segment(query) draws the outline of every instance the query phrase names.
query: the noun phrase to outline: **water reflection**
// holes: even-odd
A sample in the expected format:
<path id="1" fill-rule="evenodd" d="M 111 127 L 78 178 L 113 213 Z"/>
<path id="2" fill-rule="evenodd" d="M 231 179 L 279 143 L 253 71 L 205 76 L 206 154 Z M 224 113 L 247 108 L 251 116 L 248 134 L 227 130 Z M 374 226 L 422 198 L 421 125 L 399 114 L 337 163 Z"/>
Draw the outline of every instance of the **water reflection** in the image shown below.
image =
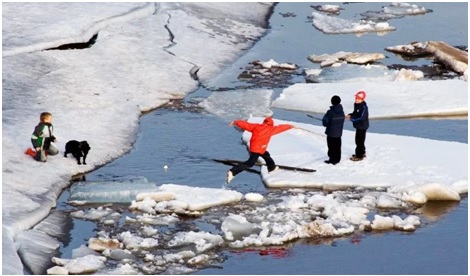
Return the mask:
<path id="1" fill-rule="evenodd" d="M 437 220 L 441 219 L 450 212 L 454 210 L 459 204 L 461 202 L 453 201 L 430 201 L 420 208 L 416 209 L 416 213 L 425 217 L 428 221 L 433 222 L 437 221 Z"/>

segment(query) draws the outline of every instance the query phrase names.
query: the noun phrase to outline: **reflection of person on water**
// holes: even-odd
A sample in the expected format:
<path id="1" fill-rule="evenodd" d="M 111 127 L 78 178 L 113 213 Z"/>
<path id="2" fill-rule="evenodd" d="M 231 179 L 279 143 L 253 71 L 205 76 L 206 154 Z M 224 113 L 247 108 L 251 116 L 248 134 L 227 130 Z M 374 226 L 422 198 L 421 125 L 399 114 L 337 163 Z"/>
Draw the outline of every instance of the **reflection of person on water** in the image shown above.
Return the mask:
<path id="1" fill-rule="evenodd" d="M 259 157 L 261 157 L 265 160 L 269 173 L 277 169 L 277 168 L 267 149 L 271 137 L 275 135 L 293 128 L 297 128 L 296 126 L 288 124 L 283 124 L 275 126 L 272 118 L 266 117 L 262 124 L 252 123 L 242 120 L 235 120 L 228 125 L 232 126 L 236 126 L 244 130 L 252 133 L 249 149 L 249 159 L 241 164 L 236 165 L 227 171 L 227 183 L 230 183 L 234 176 L 243 171 L 254 166 Z"/>

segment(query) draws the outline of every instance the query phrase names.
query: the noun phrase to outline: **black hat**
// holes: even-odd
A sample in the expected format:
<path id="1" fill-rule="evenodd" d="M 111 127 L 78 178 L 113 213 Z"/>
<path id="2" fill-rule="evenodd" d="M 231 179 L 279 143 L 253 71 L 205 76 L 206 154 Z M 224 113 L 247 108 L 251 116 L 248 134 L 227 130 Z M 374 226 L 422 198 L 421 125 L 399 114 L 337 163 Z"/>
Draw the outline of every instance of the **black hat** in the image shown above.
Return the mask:
<path id="1" fill-rule="evenodd" d="M 336 95 L 332 97 L 331 100 L 331 104 L 335 106 L 336 105 L 337 105 L 341 103 L 341 98 L 338 96 Z"/>

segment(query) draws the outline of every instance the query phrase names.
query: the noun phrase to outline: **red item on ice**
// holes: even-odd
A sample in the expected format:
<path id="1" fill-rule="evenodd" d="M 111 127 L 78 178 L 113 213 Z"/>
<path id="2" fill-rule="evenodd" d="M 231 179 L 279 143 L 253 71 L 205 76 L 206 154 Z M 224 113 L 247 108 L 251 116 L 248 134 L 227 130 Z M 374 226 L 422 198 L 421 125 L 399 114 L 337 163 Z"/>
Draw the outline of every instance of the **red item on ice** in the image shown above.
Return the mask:
<path id="1" fill-rule="evenodd" d="M 34 150 L 30 147 L 26 149 L 25 154 L 31 156 L 33 158 L 37 157 L 36 156 L 36 151 Z"/>

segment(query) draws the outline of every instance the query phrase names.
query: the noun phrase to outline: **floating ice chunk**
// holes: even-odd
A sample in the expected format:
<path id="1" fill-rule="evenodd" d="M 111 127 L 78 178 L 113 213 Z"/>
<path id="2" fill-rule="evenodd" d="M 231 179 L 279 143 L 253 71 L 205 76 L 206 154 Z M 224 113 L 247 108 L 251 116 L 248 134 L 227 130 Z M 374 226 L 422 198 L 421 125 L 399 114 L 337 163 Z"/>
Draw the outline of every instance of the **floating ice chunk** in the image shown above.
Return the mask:
<path id="1" fill-rule="evenodd" d="M 140 193 L 136 195 L 136 201 L 142 201 L 146 198 L 152 199 L 157 202 L 160 201 L 167 201 L 171 200 L 175 198 L 175 194 L 173 193 L 153 192 L 143 192 L 145 193 Z"/>
<path id="2" fill-rule="evenodd" d="M 333 205 L 337 205 L 338 201 L 334 198 L 333 194 L 329 194 L 325 195 L 321 194 L 315 194 L 313 195 L 307 199 L 307 203 L 311 206 L 309 207 L 316 210 L 325 208 L 328 206 Z"/>
<path id="3" fill-rule="evenodd" d="M 147 236 L 149 237 L 157 235 L 158 231 L 156 228 L 151 227 L 147 226 L 144 226 L 140 229 L 142 229 L 142 233 Z"/>
<path id="4" fill-rule="evenodd" d="M 336 230 L 332 224 L 320 219 L 318 219 L 314 221 L 307 224 L 303 226 L 299 236 L 302 238 L 307 237 L 331 237 L 335 236 L 335 232 Z"/>
<path id="5" fill-rule="evenodd" d="M 418 192 L 422 193 L 427 197 L 427 201 L 434 200 L 440 200 L 447 201 L 445 200 L 454 201 L 460 201 L 460 196 L 458 192 L 454 190 L 449 186 L 443 185 L 439 183 L 428 183 L 419 185 L 415 184 L 402 186 L 392 187 L 390 189 L 391 192 L 400 193 L 409 193 L 407 194 Z"/>
<path id="6" fill-rule="evenodd" d="M 394 215 L 393 214 L 392 218 L 394 221 L 394 229 L 399 230 L 410 232 L 415 230 L 416 229 L 414 225 L 403 220 L 398 216 Z"/>
<path id="7" fill-rule="evenodd" d="M 364 206 L 369 207 L 371 208 L 376 206 L 377 202 L 377 200 L 375 196 L 371 195 L 364 195 L 360 200 L 360 201 Z"/>
<path id="8" fill-rule="evenodd" d="M 424 74 L 422 71 L 416 70 L 412 70 L 403 68 L 396 72 L 395 76 L 393 80 L 396 81 L 403 81 L 418 80 L 424 78 Z"/>
<path id="9" fill-rule="evenodd" d="M 209 208 L 213 206 L 221 205 L 239 201 L 243 198 L 243 194 L 236 191 L 220 189 L 197 187 L 186 186 L 182 185 L 168 184 L 164 184 L 158 188 L 159 191 L 168 192 L 173 192 L 176 196 L 176 200 L 187 203 L 188 204 L 187 209 L 193 211 L 197 211 Z"/>
<path id="10" fill-rule="evenodd" d="M 53 267 L 48 269 L 47 272 L 48 275 L 67 275 L 69 274 L 68 270 L 60 266 L 55 266 Z"/>
<path id="11" fill-rule="evenodd" d="M 193 269 L 188 267 L 184 265 L 176 264 L 171 264 L 165 271 L 164 275 L 188 275 L 196 271 L 196 269 Z M 153 273 L 151 274 L 155 274 L 157 273 Z"/>
<path id="12" fill-rule="evenodd" d="M 176 253 L 168 253 L 170 254 L 165 254 L 162 256 L 163 260 L 167 263 L 171 263 L 178 262 L 182 261 L 183 258 L 180 254 Z"/>
<path id="13" fill-rule="evenodd" d="M 250 223 L 245 217 L 240 215 L 230 214 L 223 222 L 220 229 L 224 232 L 226 240 L 233 240 L 237 239 L 237 240 L 250 235 L 256 231 L 257 229 L 254 224 Z"/>
<path id="14" fill-rule="evenodd" d="M 324 68 L 320 74 L 316 75 L 307 75 L 306 78 L 308 82 L 320 83 L 333 82 L 358 82 L 365 81 L 369 82 L 388 81 L 392 81 L 395 77 L 397 70 L 392 70 L 382 65 L 371 64 L 365 65 L 347 64 L 343 64 L 339 67 L 333 67 L 333 66 Z"/>
<path id="15" fill-rule="evenodd" d="M 155 209 L 159 211 L 159 212 L 172 211 L 182 213 L 187 209 L 188 209 L 189 204 L 187 202 L 179 200 L 173 200 L 169 201 L 166 201 L 157 203 L 155 207 Z"/>
<path id="16" fill-rule="evenodd" d="M 168 215 L 164 214 L 155 215 L 145 214 L 145 213 L 142 215 L 137 215 L 135 220 L 133 220 L 133 222 L 137 222 L 145 224 L 156 225 L 168 225 L 173 224 L 179 221 L 179 217 L 175 214 Z"/>
<path id="17" fill-rule="evenodd" d="M 415 189 L 425 194 L 428 200 L 445 200 L 460 201 L 460 196 L 457 192 L 453 190 L 448 187 L 438 183 L 428 183 L 430 184 L 425 184 L 420 186 Z"/>
<path id="18" fill-rule="evenodd" d="M 344 60 L 349 63 L 361 64 L 365 64 L 377 61 L 385 58 L 385 55 L 381 53 L 350 53 L 344 57 Z"/>
<path id="19" fill-rule="evenodd" d="M 129 209 L 132 210 L 137 210 L 141 211 L 145 213 L 152 214 L 156 214 L 156 212 L 154 208 L 155 207 L 157 203 L 152 199 L 148 197 L 145 197 L 144 200 L 140 201 L 132 201 L 130 206 Z"/>
<path id="20" fill-rule="evenodd" d="M 261 62 L 261 66 L 268 69 L 274 67 L 272 66 L 277 67 L 279 66 L 279 63 L 278 63 L 272 59 L 269 59 L 271 60 L 265 62 Z"/>
<path id="21" fill-rule="evenodd" d="M 106 257 L 100 256 L 89 255 L 73 259 L 67 259 L 53 258 L 54 263 L 59 265 L 63 264 L 63 268 L 64 268 L 71 274 L 91 274 L 105 267 Z"/>
<path id="22" fill-rule="evenodd" d="M 255 202 L 259 202 L 263 201 L 264 197 L 261 194 L 257 193 L 249 193 L 245 194 L 245 199 L 246 201 Z"/>
<path id="23" fill-rule="evenodd" d="M 450 186 L 452 189 L 460 194 L 467 193 L 468 191 L 468 180 L 466 179 L 464 180 L 460 180 L 455 182 Z"/>
<path id="24" fill-rule="evenodd" d="M 313 8 L 318 11 L 326 13 L 339 14 L 339 11 L 342 9 L 337 5 L 332 5 L 326 4 L 324 5 L 320 5 L 310 6 Z"/>
<path id="25" fill-rule="evenodd" d="M 309 60 L 314 63 L 321 63 L 321 62 L 329 60 L 338 61 L 348 54 L 348 52 L 340 51 L 333 54 L 327 54 L 317 55 L 313 54 L 309 56 L 308 55 L 308 60 Z"/>
<path id="26" fill-rule="evenodd" d="M 377 203 L 377 207 L 380 208 L 392 209 L 404 207 L 404 203 L 400 200 L 388 194 L 381 194 L 378 198 Z"/>
<path id="27" fill-rule="evenodd" d="M 288 70 L 293 70 L 297 69 L 297 66 L 295 64 L 287 63 L 282 63 L 277 66 L 281 69 Z"/>
<path id="28" fill-rule="evenodd" d="M 388 24 L 389 23 L 383 22 L 378 23 L 371 21 L 366 21 L 362 20 L 358 22 L 354 22 L 349 20 L 344 19 L 321 14 L 322 13 L 312 12 L 313 18 L 313 24 L 316 28 L 325 33 L 332 34 L 354 33 L 371 32 L 382 32 L 393 31 L 397 29 L 393 27 Z"/>
<path id="29" fill-rule="evenodd" d="M 323 213 L 328 216 L 328 220 L 340 222 L 346 222 L 350 224 L 358 225 L 363 223 L 366 219 L 367 215 L 369 212 L 368 208 L 352 206 L 347 206 L 344 204 L 340 204 L 338 205 L 330 205 L 326 207 Z"/>
<path id="30" fill-rule="evenodd" d="M 399 217 L 400 216 L 393 215 L 392 217 L 394 221 L 394 229 L 399 230 L 411 232 L 416 230 L 416 226 L 421 224 L 420 223 L 419 218 L 416 216 L 409 216 L 405 219 L 404 220 Z"/>
<path id="31" fill-rule="evenodd" d="M 116 239 L 109 239 L 100 237 L 98 238 L 90 238 L 88 242 L 88 247 L 96 251 L 101 252 L 107 249 L 115 249 L 122 248 L 122 244 Z"/>
<path id="32" fill-rule="evenodd" d="M 386 13 L 396 15 L 411 15 L 424 14 L 432 11 L 424 7 L 420 7 L 415 4 L 411 4 L 402 2 L 395 2 L 393 3 L 392 3 L 388 6 L 383 7 L 383 11 Z"/>
<path id="33" fill-rule="evenodd" d="M 308 57 L 309 60 L 315 63 L 321 63 L 321 68 L 325 67 L 330 66 L 337 63 L 340 64 L 339 62 L 344 62 L 358 64 L 367 64 L 372 63 L 385 58 L 385 56 L 381 53 L 367 53 L 347 52 L 342 51 L 329 55 L 330 54 L 315 55 L 313 54 Z"/>
<path id="34" fill-rule="evenodd" d="M 140 244 L 140 247 L 144 249 L 148 249 L 157 247 L 158 245 L 158 240 L 153 238 L 144 238 Z"/>
<path id="35" fill-rule="evenodd" d="M 81 257 L 88 255 L 95 255 L 99 256 L 100 254 L 91 248 L 86 246 L 82 244 L 81 246 L 77 248 L 72 250 L 72 259 L 78 258 Z"/>
<path id="36" fill-rule="evenodd" d="M 405 222 L 407 222 L 415 226 L 421 225 L 421 223 L 419 217 L 414 215 L 412 215 L 408 216 L 405 220 Z"/>
<path id="37" fill-rule="evenodd" d="M 463 51 L 457 48 L 453 47 L 446 43 L 442 41 L 428 41 L 426 48 L 427 51 L 433 54 L 435 58 L 438 62 L 442 63 L 456 72 L 462 74 L 468 69 L 468 52 Z"/>
<path id="38" fill-rule="evenodd" d="M 427 41 L 426 43 L 418 42 L 412 42 L 412 43 L 404 45 L 399 45 L 386 47 L 385 50 L 390 52 L 395 53 L 406 56 L 413 57 L 422 57 L 430 55 L 426 48 L 427 44 Z"/>
<path id="39" fill-rule="evenodd" d="M 99 220 L 113 213 L 114 212 L 113 210 L 109 208 L 105 208 L 100 206 L 101 207 L 96 208 L 92 208 L 86 211 L 80 210 L 71 213 L 71 216 L 75 218 L 90 220 Z"/>
<path id="40" fill-rule="evenodd" d="M 132 260 L 137 258 L 133 255 L 132 255 L 131 251 L 122 249 L 115 249 L 109 250 L 111 249 L 107 249 L 101 253 L 103 254 L 103 255 L 111 259 L 121 261 L 121 260 L 130 259 Z"/>
<path id="41" fill-rule="evenodd" d="M 143 241 L 143 238 L 133 235 L 128 231 L 124 232 L 123 232 L 118 235 L 118 239 L 121 240 L 125 247 L 126 248 L 130 250 L 137 249 L 141 248 L 140 247 L 140 245 Z"/>
<path id="42" fill-rule="evenodd" d="M 375 230 L 388 230 L 393 229 L 394 225 L 394 220 L 392 219 L 394 218 L 381 216 L 376 214 L 374 217 L 374 219 L 371 224 L 371 228 Z"/>
<path id="43" fill-rule="evenodd" d="M 136 198 L 137 194 L 147 192 L 155 192 L 157 184 L 149 182 L 145 177 L 124 177 L 113 181 L 91 182 L 78 182 L 71 187 L 69 201 L 92 202 L 101 203 L 120 202 L 130 202 Z"/>
<path id="44" fill-rule="evenodd" d="M 304 208 L 308 207 L 308 203 L 306 202 L 306 198 L 305 196 L 301 194 L 301 195 L 286 197 L 283 198 L 283 202 L 279 204 L 282 208 L 285 208 L 293 210 Z"/>
<path id="45" fill-rule="evenodd" d="M 187 259 L 195 257 L 196 255 L 193 251 L 189 250 L 183 250 L 185 251 L 181 251 L 176 254 L 180 255 L 182 259 Z"/>
<path id="46" fill-rule="evenodd" d="M 195 232 L 192 231 L 188 232 L 179 232 L 174 235 L 173 239 L 168 242 L 168 247 L 176 247 L 184 245 L 193 244 L 196 246 L 196 250 L 200 253 L 213 248 L 220 245 L 224 242 L 223 238 L 219 235 L 215 235 L 210 233 L 201 231 L 202 232 Z"/>
<path id="47" fill-rule="evenodd" d="M 134 268 L 132 265 L 128 264 L 118 264 L 116 268 L 111 270 L 107 270 L 106 273 L 106 274 L 111 275 L 136 275 L 140 274 L 138 269 Z"/>
<path id="48" fill-rule="evenodd" d="M 417 191 L 413 191 L 409 192 L 404 192 L 402 198 L 401 198 L 402 200 L 413 204 L 417 204 L 421 205 L 426 203 L 427 202 L 427 198 L 425 194 L 421 192 Z"/>
<path id="49" fill-rule="evenodd" d="M 335 237 L 350 234 L 354 232 L 354 226 L 347 223 L 342 222 L 334 222 L 336 223 L 331 222 L 329 217 L 326 221 L 325 219 L 318 218 L 314 221 L 301 226 L 298 231 L 300 238 L 311 237 Z"/>
<path id="50" fill-rule="evenodd" d="M 322 70 L 323 69 L 306 69 L 305 71 L 305 75 L 308 76 L 317 76 L 321 74 Z"/>
<path id="51" fill-rule="evenodd" d="M 197 265 L 202 264 L 210 260 L 210 258 L 209 256 L 205 254 L 201 254 L 201 255 L 196 256 L 188 260 L 188 264 L 193 265 Z"/>

